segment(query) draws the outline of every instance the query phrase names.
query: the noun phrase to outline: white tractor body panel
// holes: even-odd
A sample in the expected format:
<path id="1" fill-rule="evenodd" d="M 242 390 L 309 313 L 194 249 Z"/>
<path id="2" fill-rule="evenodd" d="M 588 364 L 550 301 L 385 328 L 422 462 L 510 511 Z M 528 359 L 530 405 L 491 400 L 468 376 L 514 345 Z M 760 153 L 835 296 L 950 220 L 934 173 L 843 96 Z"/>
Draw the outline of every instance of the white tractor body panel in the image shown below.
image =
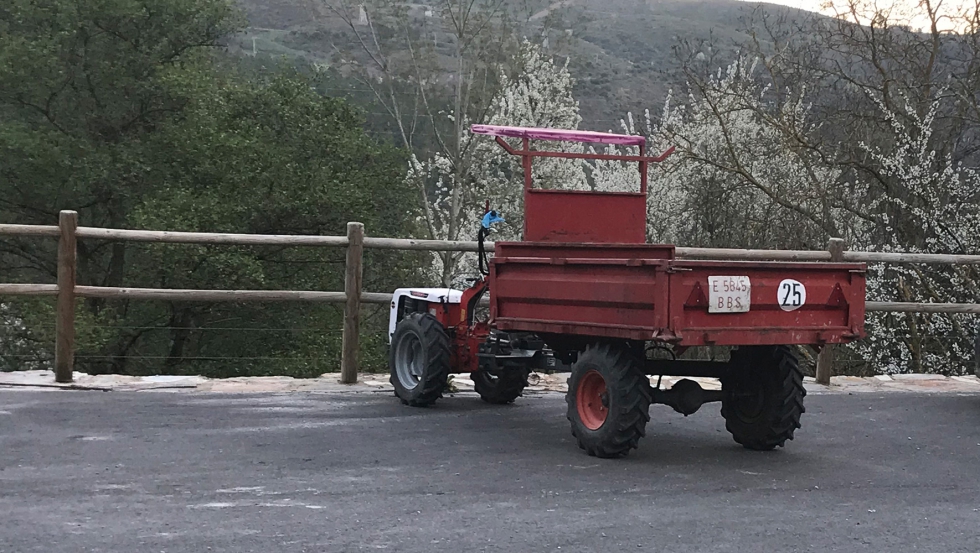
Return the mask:
<path id="1" fill-rule="evenodd" d="M 446 288 L 400 288 L 395 290 L 392 301 L 390 305 L 389 328 L 388 337 L 390 341 L 398 321 L 398 307 L 402 298 L 407 296 L 415 300 L 437 304 L 445 302 L 451 304 L 459 304 L 461 300 L 462 291 Z"/>

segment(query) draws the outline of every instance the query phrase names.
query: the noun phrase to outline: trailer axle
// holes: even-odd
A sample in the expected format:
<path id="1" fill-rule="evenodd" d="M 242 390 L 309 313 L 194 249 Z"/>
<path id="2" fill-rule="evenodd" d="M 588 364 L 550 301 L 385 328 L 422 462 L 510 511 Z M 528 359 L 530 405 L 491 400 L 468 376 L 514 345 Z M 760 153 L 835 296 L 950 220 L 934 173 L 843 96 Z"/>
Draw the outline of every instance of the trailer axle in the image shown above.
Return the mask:
<path id="1" fill-rule="evenodd" d="M 697 382 L 687 379 L 682 379 L 676 383 L 668 390 L 653 389 L 652 403 L 668 405 L 678 412 L 686 416 L 695 413 L 705 403 L 722 401 L 725 392 L 718 390 L 704 390 Z"/>

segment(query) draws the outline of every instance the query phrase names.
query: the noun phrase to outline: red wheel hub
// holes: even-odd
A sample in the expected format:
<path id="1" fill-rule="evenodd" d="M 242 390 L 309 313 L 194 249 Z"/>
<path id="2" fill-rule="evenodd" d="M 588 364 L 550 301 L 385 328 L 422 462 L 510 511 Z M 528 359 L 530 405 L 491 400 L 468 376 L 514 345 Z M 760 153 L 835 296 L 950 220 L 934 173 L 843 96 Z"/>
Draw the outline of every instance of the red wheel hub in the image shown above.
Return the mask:
<path id="1" fill-rule="evenodd" d="M 576 406 L 579 417 L 583 424 L 590 430 L 598 430 L 604 423 L 608 414 L 608 395 L 606 383 L 601 374 L 595 370 L 589 370 L 580 380 L 576 394 Z"/>

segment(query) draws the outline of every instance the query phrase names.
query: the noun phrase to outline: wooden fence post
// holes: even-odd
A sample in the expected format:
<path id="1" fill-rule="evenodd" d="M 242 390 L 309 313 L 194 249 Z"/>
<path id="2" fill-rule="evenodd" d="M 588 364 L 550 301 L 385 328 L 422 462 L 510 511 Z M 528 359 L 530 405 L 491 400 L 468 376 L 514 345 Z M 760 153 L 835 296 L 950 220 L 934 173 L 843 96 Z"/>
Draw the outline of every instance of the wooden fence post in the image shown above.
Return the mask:
<path id="1" fill-rule="evenodd" d="M 349 222 L 347 228 L 348 243 L 346 261 L 345 288 L 346 300 L 344 318 L 341 369 L 341 383 L 352 384 L 357 382 L 357 376 L 359 352 L 359 335 L 360 309 L 362 288 L 364 225 L 358 222 Z"/>
<path id="2" fill-rule="evenodd" d="M 78 225 L 78 216 L 76 211 L 61 211 L 59 215 L 59 236 L 57 266 L 57 283 L 58 287 L 56 313 L 55 381 L 59 383 L 70 383 L 73 379 L 75 336 L 75 294 L 76 272 L 76 229 Z"/>
<path id="3" fill-rule="evenodd" d="M 816 383 L 823 385 L 829 385 L 833 370 L 834 354 L 834 346 L 830 344 L 826 344 L 817 355 L 816 370 Z M 842 262 L 845 248 L 845 243 L 843 239 L 837 238 L 831 238 L 827 248 L 831 256 L 831 262 Z"/>

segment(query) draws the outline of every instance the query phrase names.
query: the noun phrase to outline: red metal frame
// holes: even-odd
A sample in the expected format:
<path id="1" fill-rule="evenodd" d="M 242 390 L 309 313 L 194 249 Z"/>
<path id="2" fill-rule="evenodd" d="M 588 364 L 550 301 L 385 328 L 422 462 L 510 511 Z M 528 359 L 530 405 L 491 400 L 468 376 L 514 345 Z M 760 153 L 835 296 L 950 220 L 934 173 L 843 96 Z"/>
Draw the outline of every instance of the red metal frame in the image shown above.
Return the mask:
<path id="1" fill-rule="evenodd" d="M 496 242 L 490 272 L 492 325 L 502 330 L 536 332 L 554 343 L 575 348 L 596 338 L 666 342 L 679 348 L 709 345 L 772 345 L 841 343 L 864 337 L 866 265 L 838 263 L 790 263 L 675 260 L 673 246 L 645 244 L 647 163 L 663 161 L 674 149 L 654 158 L 645 156 L 645 138 L 626 135 L 512 127 L 474 126 L 473 132 L 490 135 L 510 154 L 521 156 L 525 175 L 525 215 L 524 242 Z M 621 193 L 534 189 L 530 166 L 534 157 L 636 161 L 641 167 L 640 193 Z M 747 313 L 710 313 L 708 303 L 708 282 L 710 276 L 747 276 L 751 283 L 751 307 Z M 531 139 L 606 143 L 640 147 L 639 156 L 536 151 L 529 148 Z M 776 292 L 782 279 L 798 280 L 807 289 L 807 301 L 801 308 L 787 312 L 779 307 Z M 508 144 L 503 137 L 520 138 L 524 144 L 519 151 Z"/>
<path id="2" fill-rule="evenodd" d="M 472 310 L 489 285 L 485 279 L 481 279 L 472 286 L 462 292 L 460 303 L 446 303 L 426 302 L 426 310 L 434 316 L 449 333 L 452 342 L 450 352 L 450 364 L 452 371 L 460 373 L 477 371 L 479 346 L 486 341 L 490 333 L 490 325 L 488 321 L 474 321 Z"/>
<path id="3" fill-rule="evenodd" d="M 453 337 L 454 343 L 452 350 L 451 365 L 460 372 L 474 372 L 478 370 L 478 358 L 479 346 L 486 341 L 490 333 L 490 326 L 488 321 L 474 322 L 474 315 L 473 310 L 488 288 L 488 283 L 485 279 L 481 279 L 462 293 L 457 320 Z"/>
<path id="4" fill-rule="evenodd" d="M 866 268 L 863 264 L 838 263 L 712 261 L 695 261 L 677 260 L 672 262 L 668 283 L 670 288 L 669 331 L 673 336 L 662 336 L 683 346 L 761 344 L 765 345 L 845 343 L 864 336 Z M 707 303 L 708 277 L 714 275 L 743 275 L 749 277 L 752 284 L 751 309 L 744 313 L 709 313 Z M 785 277 L 801 281 L 807 289 L 807 303 L 796 311 L 784 311 L 778 307 L 777 287 Z"/>
<path id="5" fill-rule="evenodd" d="M 491 320 L 498 329 L 556 335 L 573 335 L 671 343 L 680 347 L 715 345 L 760 345 L 845 343 L 864 336 L 865 265 L 842 263 L 797 263 L 675 260 L 673 246 L 630 244 L 568 244 L 516 242 L 496 242 L 490 277 L 492 283 Z M 751 309 L 744 313 L 708 313 L 708 276 L 748 276 L 752 282 Z M 782 279 L 795 279 L 805 284 L 808 302 L 796 311 L 779 309 L 776 293 Z"/>
<path id="6" fill-rule="evenodd" d="M 659 156 L 651 157 L 645 155 L 646 137 L 581 131 L 480 125 L 473 125 L 473 133 L 495 136 L 496 142 L 510 154 L 521 157 L 524 174 L 524 196 L 525 210 L 523 239 L 529 241 L 603 243 L 645 243 L 646 227 L 647 169 L 649 163 L 661 162 L 674 152 L 673 147 Z M 552 158 L 633 161 L 639 163 L 640 187 L 639 192 L 600 192 L 533 188 L 532 161 L 535 157 Z M 588 142 L 639 147 L 639 155 L 597 154 L 532 150 L 529 142 L 533 139 L 540 140 Z M 522 139 L 522 149 L 516 150 L 503 137 Z M 595 221 L 615 221 L 615 224 L 595 224 Z"/>
<path id="7" fill-rule="evenodd" d="M 497 327 L 503 330 L 521 330 L 558 334 L 581 334 L 642 339 L 649 339 L 655 330 L 667 328 L 667 262 L 674 257 L 674 246 L 635 244 L 569 244 L 517 242 L 496 242 L 490 277 L 493 284 L 491 299 L 491 317 Z"/>

